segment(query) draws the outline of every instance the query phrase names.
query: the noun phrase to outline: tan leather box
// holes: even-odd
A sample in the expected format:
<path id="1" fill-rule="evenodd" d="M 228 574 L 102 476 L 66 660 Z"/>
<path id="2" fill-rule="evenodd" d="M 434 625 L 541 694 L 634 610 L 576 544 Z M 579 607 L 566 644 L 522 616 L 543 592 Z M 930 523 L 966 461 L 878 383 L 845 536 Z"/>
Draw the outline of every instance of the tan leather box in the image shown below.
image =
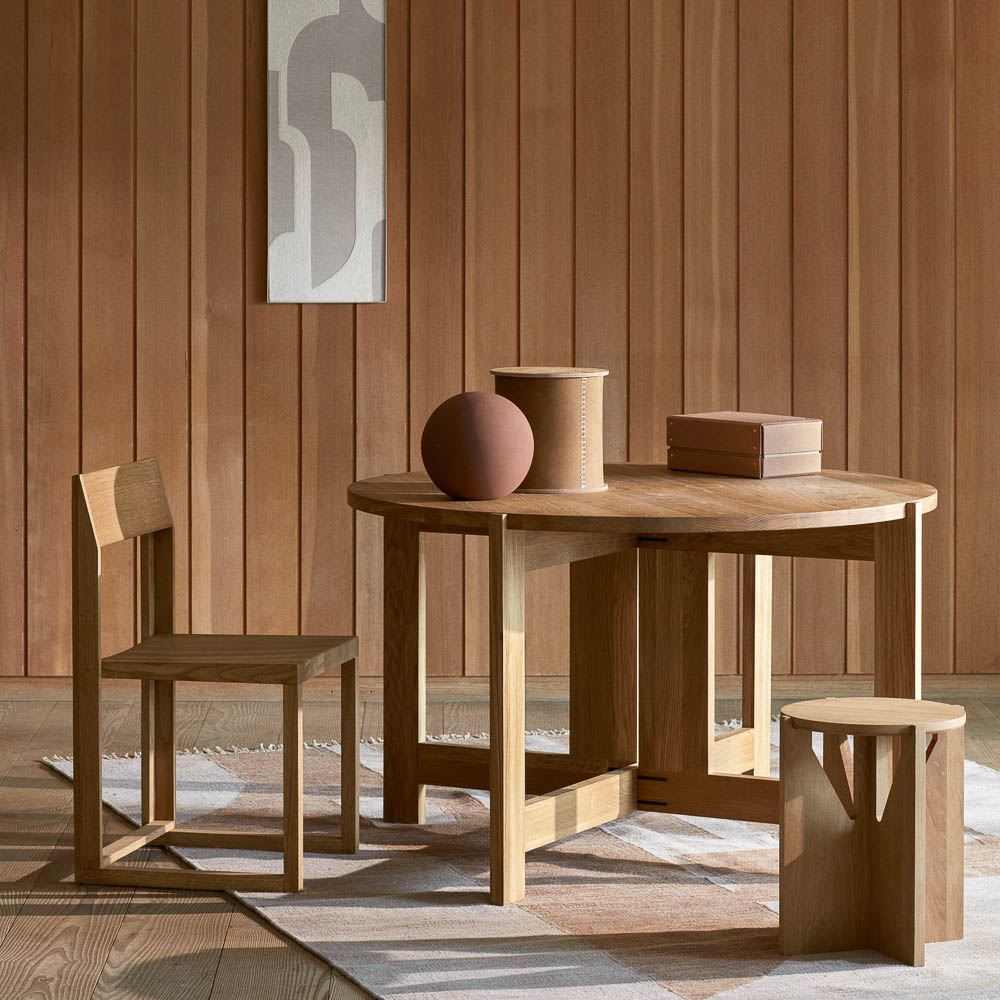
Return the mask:
<path id="1" fill-rule="evenodd" d="M 730 411 L 677 415 L 668 418 L 669 467 L 673 469 L 760 478 L 814 474 L 820 470 L 822 445 L 822 421 L 818 419 L 770 414 Z"/>

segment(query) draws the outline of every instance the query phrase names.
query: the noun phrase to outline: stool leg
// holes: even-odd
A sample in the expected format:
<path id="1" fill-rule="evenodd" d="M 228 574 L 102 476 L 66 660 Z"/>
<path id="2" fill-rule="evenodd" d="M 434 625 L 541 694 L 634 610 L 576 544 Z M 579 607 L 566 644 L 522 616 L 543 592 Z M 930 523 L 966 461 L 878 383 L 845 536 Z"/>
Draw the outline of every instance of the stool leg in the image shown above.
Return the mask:
<path id="1" fill-rule="evenodd" d="M 926 941 L 959 940 L 963 935 L 964 885 L 964 728 L 939 733 L 933 739 L 928 751 L 926 771 L 927 821 L 926 834 Z"/>
<path id="2" fill-rule="evenodd" d="M 780 744 L 781 814 L 779 828 L 779 949 L 784 955 L 849 950 L 866 945 L 868 879 L 867 856 L 857 828 L 812 749 L 812 731 L 796 728 L 788 718 L 782 718 Z"/>
<path id="3" fill-rule="evenodd" d="M 869 946 L 914 966 L 924 965 L 925 918 L 925 839 L 926 807 L 925 758 L 926 734 L 923 726 L 915 726 L 898 737 L 898 753 L 881 820 L 876 819 L 876 804 L 879 797 L 878 780 L 870 780 L 880 768 L 873 756 L 893 754 L 893 740 L 855 739 L 863 744 L 862 755 L 868 758 L 864 769 L 868 790 L 864 800 L 858 799 L 858 819 L 870 853 Z"/>
<path id="4" fill-rule="evenodd" d="M 342 747 L 341 764 L 341 831 L 342 847 L 345 852 L 357 852 L 359 843 L 359 754 L 357 661 L 353 659 L 341 665 L 341 743 Z"/>
<path id="5" fill-rule="evenodd" d="M 302 735 L 302 687 L 298 682 L 283 684 L 283 796 L 284 874 L 286 891 L 300 891 L 303 887 L 303 758 Z"/>

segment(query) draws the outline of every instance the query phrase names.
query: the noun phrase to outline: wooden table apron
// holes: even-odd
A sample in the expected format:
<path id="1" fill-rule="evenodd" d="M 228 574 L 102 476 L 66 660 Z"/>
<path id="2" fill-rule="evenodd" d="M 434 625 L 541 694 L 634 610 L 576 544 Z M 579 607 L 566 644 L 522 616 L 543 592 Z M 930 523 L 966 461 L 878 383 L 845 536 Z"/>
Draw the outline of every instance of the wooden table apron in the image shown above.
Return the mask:
<path id="1" fill-rule="evenodd" d="M 384 817 L 391 821 L 423 824 L 425 784 L 491 790 L 491 900 L 501 905 L 524 898 L 524 852 L 641 809 L 777 823 L 778 781 L 769 775 L 771 559 L 774 555 L 874 561 L 875 695 L 920 698 L 921 516 L 936 507 L 936 491 L 928 485 L 886 477 L 827 471 L 823 475 L 781 480 L 744 480 L 671 472 L 660 466 L 608 465 L 608 492 L 599 494 L 516 494 L 501 500 L 478 503 L 448 500 L 417 472 L 353 483 L 347 494 L 351 507 L 384 517 L 384 693 L 385 746 Z M 425 742 L 425 579 L 423 537 L 429 531 L 489 536 L 490 748 L 484 749 Z M 527 572 L 562 563 L 570 563 L 570 753 L 524 753 L 524 585 Z M 714 553 L 743 554 L 743 727 L 717 739 L 714 733 Z"/>

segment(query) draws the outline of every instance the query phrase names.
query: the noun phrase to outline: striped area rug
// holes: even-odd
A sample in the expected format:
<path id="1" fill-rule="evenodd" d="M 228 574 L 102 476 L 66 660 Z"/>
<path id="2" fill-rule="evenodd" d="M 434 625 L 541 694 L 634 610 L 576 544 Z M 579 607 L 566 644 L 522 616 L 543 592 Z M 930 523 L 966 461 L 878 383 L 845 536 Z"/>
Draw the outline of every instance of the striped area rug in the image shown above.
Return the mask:
<path id="1" fill-rule="evenodd" d="M 777 828 L 769 825 L 640 813 L 528 854 L 526 900 L 504 909 L 488 905 L 488 794 L 429 788 L 427 826 L 420 829 L 381 822 L 381 746 L 362 747 L 362 850 L 355 856 L 307 856 L 304 894 L 235 894 L 260 915 L 378 997 L 566 1000 L 724 997 L 742 1000 L 820 997 L 996 998 L 1000 973 L 1000 946 L 996 929 L 1000 903 L 1000 772 L 966 761 L 966 939 L 927 946 L 927 966 L 914 970 L 869 951 L 785 960 L 777 951 Z M 203 827 L 279 829 L 281 755 L 273 749 L 226 751 L 178 755 L 178 820 Z M 339 748 L 335 744 L 308 746 L 305 758 L 307 830 L 327 830 L 326 812 L 339 813 Z M 139 813 L 139 764 L 135 758 L 113 758 L 104 764 L 105 798 L 111 807 L 135 823 Z M 196 867 L 278 872 L 278 855 L 183 848 L 175 852 Z M 566 736 L 535 734 L 527 741 L 532 750 L 566 750 Z M 71 780 L 73 762 L 56 758 L 46 763 Z"/>

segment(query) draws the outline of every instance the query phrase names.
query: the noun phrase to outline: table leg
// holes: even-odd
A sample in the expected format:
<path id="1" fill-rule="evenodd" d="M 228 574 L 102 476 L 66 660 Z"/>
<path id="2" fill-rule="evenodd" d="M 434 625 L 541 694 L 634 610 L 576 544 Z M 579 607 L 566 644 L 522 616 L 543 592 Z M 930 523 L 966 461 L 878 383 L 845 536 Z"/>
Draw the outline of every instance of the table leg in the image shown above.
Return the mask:
<path id="1" fill-rule="evenodd" d="M 911 698 L 921 698 L 921 600 L 922 514 L 917 504 L 908 503 L 902 519 L 879 523 L 874 526 L 875 588 L 874 612 L 875 628 L 874 691 L 876 696 Z"/>
<path id="2" fill-rule="evenodd" d="M 525 896 L 524 824 L 525 796 L 524 697 L 524 537 L 521 532 L 507 530 L 505 514 L 490 517 L 489 532 L 490 700 L 490 820 L 491 902 L 500 905 L 516 902 Z"/>
<path id="3" fill-rule="evenodd" d="M 425 822 L 425 788 L 417 780 L 417 746 L 426 736 L 425 641 L 425 574 L 423 538 L 416 524 L 393 518 L 384 518 L 384 593 L 384 817 L 387 821 L 417 823 Z"/>
<path id="4" fill-rule="evenodd" d="M 756 555 L 744 554 L 742 558 L 743 585 L 742 600 L 742 692 L 743 728 L 753 728 L 753 774 L 760 776 L 770 775 L 772 603 L 772 557 L 768 555 Z"/>
<path id="5" fill-rule="evenodd" d="M 637 551 L 633 550 L 572 562 L 570 572 L 570 753 L 577 758 L 590 761 L 606 761 L 609 767 L 628 766 L 636 762 L 636 713 L 637 691 L 636 649 L 637 607 Z"/>
<path id="6" fill-rule="evenodd" d="M 714 607 L 714 557 L 713 553 L 639 547 L 639 776 L 659 772 L 686 772 L 705 775 L 711 771 L 714 736 Z"/>

